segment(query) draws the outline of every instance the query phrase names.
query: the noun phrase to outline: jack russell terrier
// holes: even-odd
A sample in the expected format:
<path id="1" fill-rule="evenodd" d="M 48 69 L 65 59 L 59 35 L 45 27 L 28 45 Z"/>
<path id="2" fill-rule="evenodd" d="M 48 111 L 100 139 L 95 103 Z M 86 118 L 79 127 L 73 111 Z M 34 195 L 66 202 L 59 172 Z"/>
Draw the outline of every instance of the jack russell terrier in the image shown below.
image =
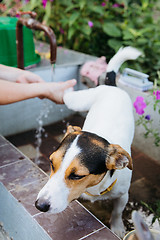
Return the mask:
<path id="1" fill-rule="evenodd" d="M 80 196 L 91 201 L 113 199 L 114 206 L 110 222 L 111 230 L 120 237 L 124 237 L 125 231 L 122 219 L 122 213 L 128 200 L 128 192 L 130 185 L 132 170 L 131 145 L 134 134 L 134 120 L 131 100 L 127 93 L 121 89 L 115 86 L 116 73 L 123 62 L 130 59 L 135 59 L 141 54 L 137 49 L 130 47 L 126 47 L 120 49 L 110 61 L 107 67 L 106 82 L 108 85 L 103 85 L 93 88 L 85 90 L 69 92 L 64 95 L 64 101 L 68 108 L 77 111 L 89 111 L 82 130 L 78 127 L 69 126 L 65 135 L 58 149 L 50 156 L 51 168 L 51 174 L 49 180 L 39 193 L 35 205 L 40 211 L 54 213 L 59 213 L 66 209 L 70 202 L 80 197 Z"/>

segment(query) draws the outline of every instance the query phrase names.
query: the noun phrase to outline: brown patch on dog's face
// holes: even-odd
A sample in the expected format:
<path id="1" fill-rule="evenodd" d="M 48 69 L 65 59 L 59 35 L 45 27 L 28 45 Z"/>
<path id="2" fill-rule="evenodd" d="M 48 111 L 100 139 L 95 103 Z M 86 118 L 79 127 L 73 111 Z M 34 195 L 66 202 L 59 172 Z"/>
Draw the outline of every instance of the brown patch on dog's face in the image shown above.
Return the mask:
<path id="1" fill-rule="evenodd" d="M 100 148 L 104 149 L 105 147 L 105 146 L 104 142 L 101 142 L 96 139 L 92 138 L 90 139 L 91 143 L 94 143 L 92 144 L 100 147 Z"/>
<path id="2" fill-rule="evenodd" d="M 68 178 L 70 175 L 72 178 L 73 174 L 76 176 L 85 176 L 89 175 L 89 172 L 87 168 L 82 164 L 81 163 L 79 158 L 77 156 L 71 163 L 69 167 L 67 169 L 65 173 L 65 178 Z"/>
<path id="3" fill-rule="evenodd" d="M 60 145 L 56 151 L 51 154 L 49 159 L 50 159 L 51 166 L 51 170 L 50 179 L 54 173 L 58 170 L 61 164 L 66 151 L 69 146 L 75 137 L 79 134 L 81 134 L 81 127 L 80 129 L 80 127 L 72 126 L 68 126 L 67 131 Z M 80 132 L 76 132 L 79 131 L 80 131 Z"/>
<path id="4" fill-rule="evenodd" d="M 68 202 L 70 202 L 80 197 L 81 194 L 85 192 L 88 187 L 91 187 L 96 185 L 103 179 L 104 175 L 104 174 L 99 175 L 95 175 L 91 174 L 86 177 L 84 178 L 86 179 L 77 180 L 75 183 L 75 180 L 72 184 L 70 183 L 71 186 L 70 191 L 68 198 Z"/>
<path id="5" fill-rule="evenodd" d="M 88 170 L 85 166 L 81 164 L 81 162 L 78 158 L 74 159 L 74 160 L 66 171 L 65 174 L 65 182 L 70 191 L 68 198 L 68 202 L 70 202 L 78 198 L 81 194 L 85 192 L 88 187 L 91 187 L 98 184 L 103 178 L 105 173 L 97 175 L 91 174 L 90 174 Z"/>
<path id="6" fill-rule="evenodd" d="M 53 153 L 50 157 L 51 168 L 51 172 L 50 176 L 51 178 L 53 174 L 56 173 L 60 166 L 62 162 L 63 156 L 63 151 L 57 150 L 57 151 Z"/>

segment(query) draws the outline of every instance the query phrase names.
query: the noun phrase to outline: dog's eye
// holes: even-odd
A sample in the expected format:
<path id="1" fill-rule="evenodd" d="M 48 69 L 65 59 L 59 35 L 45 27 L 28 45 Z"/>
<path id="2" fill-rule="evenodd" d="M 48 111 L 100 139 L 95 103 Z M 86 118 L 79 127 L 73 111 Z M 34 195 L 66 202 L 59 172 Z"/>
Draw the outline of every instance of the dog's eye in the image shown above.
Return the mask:
<path id="1" fill-rule="evenodd" d="M 54 167 L 52 161 L 50 160 L 51 167 L 54 172 Z"/>
<path id="2" fill-rule="evenodd" d="M 78 175 L 74 173 L 71 173 L 68 178 L 71 180 L 79 180 L 85 177 L 85 175 Z"/>

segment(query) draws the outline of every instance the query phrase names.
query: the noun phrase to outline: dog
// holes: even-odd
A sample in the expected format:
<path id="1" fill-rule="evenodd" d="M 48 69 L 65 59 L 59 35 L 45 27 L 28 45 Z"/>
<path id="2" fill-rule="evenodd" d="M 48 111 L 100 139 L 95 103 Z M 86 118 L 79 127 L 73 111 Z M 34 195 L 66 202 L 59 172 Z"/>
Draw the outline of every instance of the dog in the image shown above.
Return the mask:
<path id="1" fill-rule="evenodd" d="M 125 231 L 122 219 L 122 213 L 128 200 L 128 194 L 132 173 L 132 169 L 131 146 L 134 134 L 134 121 L 132 103 L 127 93 L 121 89 L 115 86 L 115 79 L 119 68 L 123 62 L 129 59 L 135 59 L 141 54 L 137 49 L 130 47 L 126 47 L 120 49 L 110 61 L 107 68 L 106 80 L 106 85 L 101 85 L 95 88 L 78 91 L 69 92 L 64 95 L 64 101 L 68 108 L 77 111 L 89 111 L 87 115 L 82 129 L 76 126 L 68 126 L 67 131 L 60 145 L 54 153 L 50 156 L 51 168 L 51 174 L 49 180 L 39 193 L 35 205 L 39 210 L 44 212 L 59 213 L 66 209 L 70 202 L 80 197 L 87 199 L 93 202 L 99 200 L 113 199 L 114 206 L 110 221 L 111 230 L 120 237 L 124 237 Z"/>

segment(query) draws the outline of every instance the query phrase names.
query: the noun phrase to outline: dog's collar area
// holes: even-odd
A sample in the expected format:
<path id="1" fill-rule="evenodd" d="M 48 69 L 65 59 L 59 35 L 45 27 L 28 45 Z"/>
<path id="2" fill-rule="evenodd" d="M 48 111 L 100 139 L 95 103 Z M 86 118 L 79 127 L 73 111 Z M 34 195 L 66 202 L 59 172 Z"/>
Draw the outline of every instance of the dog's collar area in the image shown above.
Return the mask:
<path id="1" fill-rule="evenodd" d="M 108 188 L 101 192 L 100 193 L 99 195 L 95 195 L 90 193 L 86 191 L 85 194 L 87 194 L 87 195 L 96 197 L 101 196 L 107 193 L 108 192 L 110 192 L 117 181 L 117 178 Z"/>

